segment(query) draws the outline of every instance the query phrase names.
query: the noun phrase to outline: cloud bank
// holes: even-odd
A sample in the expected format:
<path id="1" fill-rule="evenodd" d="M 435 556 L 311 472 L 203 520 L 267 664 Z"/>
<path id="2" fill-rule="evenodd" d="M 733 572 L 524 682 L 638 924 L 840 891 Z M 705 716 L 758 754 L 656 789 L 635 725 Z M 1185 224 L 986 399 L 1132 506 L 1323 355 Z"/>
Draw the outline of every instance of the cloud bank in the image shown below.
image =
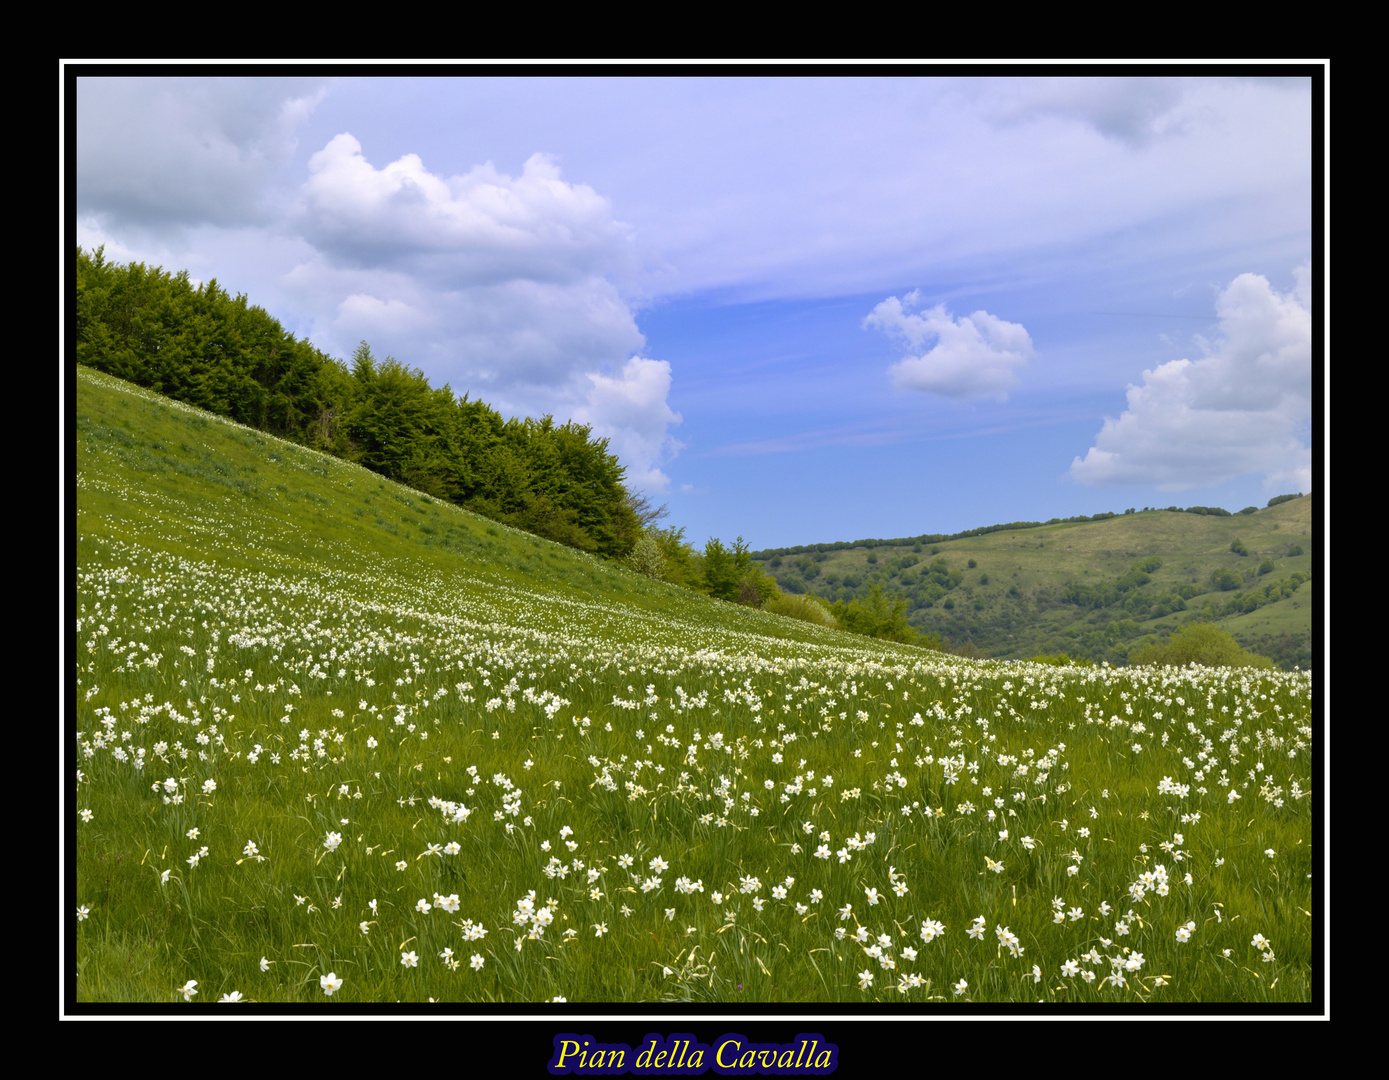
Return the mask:
<path id="1" fill-rule="evenodd" d="M 1264 474 L 1266 485 L 1312 490 L 1311 451 L 1304 437 L 1310 423 L 1311 383 L 1311 297 L 1310 267 L 1298 268 L 1295 288 L 1288 294 L 1277 293 L 1263 275 L 1241 274 L 1217 298 L 1221 337 L 1202 360 L 1173 360 L 1143 373 L 1143 383 L 1127 387 L 1128 407 L 1118 419 L 1107 419 L 1085 457 L 1073 460 L 1069 474 L 1077 482 L 1095 486 L 1144 485 L 1167 491 L 1214 485 L 1241 475 Z"/>
<path id="2" fill-rule="evenodd" d="M 879 303 L 863 322 L 863 327 L 882 330 L 888 337 L 914 352 L 888 369 L 894 386 L 959 399 L 992 398 L 1003 400 L 1016 381 L 1016 371 L 1028 362 L 1033 352 L 1030 336 L 1021 324 L 1008 322 L 981 310 L 956 320 L 942 303 L 919 315 L 912 310 L 920 307 L 920 294 L 915 289 L 900 300 L 894 296 Z M 921 352 L 923 345 L 933 340 L 937 343 L 927 351 Z"/>
<path id="3" fill-rule="evenodd" d="M 270 221 L 269 189 L 274 175 L 288 164 L 296 146 L 295 132 L 327 93 L 323 79 L 104 78 L 79 80 L 77 188 L 82 211 L 109 225 L 131 225 L 156 232 L 204 224 L 234 227 Z"/>
<path id="4" fill-rule="evenodd" d="M 588 186 L 566 182 L 554 161 L 543 153 L 530 156 L 518 177 L 502 173 L 489 162 L 447 179 L 428 170 L 419 155 L 407 154 L 379 169 L 368 161 L 357 138 L 343 132 L 312 156 L 293 219 L 317 254 L 291 275 L 298 290 L 341 297 L 328 332 L 343 347 L 359 338 L 374 339 L 445 377 L 458 392 L 478 393 L 507 412 L 550 413 L 579 420 L 610 439 L 634 486 L 660 491 L 669 483 L 659 466 L 681 447 L 667 432 L 682 418 L 669 407 L 670 365 L 640 355 L 645 342 L 621 288 L 636 267 L 631 230 L 613 218 L 610 203 Z"/>

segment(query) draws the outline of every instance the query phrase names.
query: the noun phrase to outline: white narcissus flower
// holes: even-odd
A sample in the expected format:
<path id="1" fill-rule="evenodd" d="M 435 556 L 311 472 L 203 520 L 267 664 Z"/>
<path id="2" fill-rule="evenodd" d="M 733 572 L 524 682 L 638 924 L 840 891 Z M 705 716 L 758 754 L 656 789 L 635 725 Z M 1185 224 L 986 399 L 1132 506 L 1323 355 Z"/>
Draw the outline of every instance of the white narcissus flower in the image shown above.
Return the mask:
<path id="1" fill-rule="evenodd" d="M 176 992 L 181 993 L 186 1001 L 190 1001 L 198 992 L 196 988 L 197 984 L 197 980 L 189 979 L 182 987 L 178 988 Z"/>
<path id="2" fill-rule="evenodd" d="M 330 972 L 320 978 L 320 985 L 325 995 L 330 996 L 341 988 L 344 980 L 336 976 L 335 972 Z"/>

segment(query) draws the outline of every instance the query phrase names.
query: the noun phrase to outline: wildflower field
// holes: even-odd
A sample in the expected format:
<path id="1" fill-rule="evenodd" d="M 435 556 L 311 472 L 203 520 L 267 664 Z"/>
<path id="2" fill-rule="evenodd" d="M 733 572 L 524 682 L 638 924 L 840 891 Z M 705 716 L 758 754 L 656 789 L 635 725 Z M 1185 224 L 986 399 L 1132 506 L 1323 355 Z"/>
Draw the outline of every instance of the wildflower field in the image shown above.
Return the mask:
<path id="1" fill-rule="evenodd" d="M 69 752 L 75 993 L 79 1002 L 588 1002 L 1310 1002 L 1313 952 L 1312 679 L 1309 673 L 1218 669 L 1112 669 L 975 661 L 864 639 L 698 596 L 481 519 L 347 465 L 80 368 L 76 404 L 75 730 Z"/>

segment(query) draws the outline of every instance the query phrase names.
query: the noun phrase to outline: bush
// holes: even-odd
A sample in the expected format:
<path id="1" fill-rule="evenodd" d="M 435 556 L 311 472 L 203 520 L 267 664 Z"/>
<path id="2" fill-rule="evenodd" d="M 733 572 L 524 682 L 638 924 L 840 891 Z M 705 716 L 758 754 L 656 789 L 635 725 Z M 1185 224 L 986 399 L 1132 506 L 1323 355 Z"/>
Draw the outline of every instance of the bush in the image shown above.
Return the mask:
<path id="1" fill-rule="evenodd" d="M 906 599 L 885 593 L 880 586 L 875 586 L 866 597 L 856 598 L 846 605 L 842 601 L 835 604 L 833 612 L 844 629 L 867 636 L 904 643 L 913 643 L 917 633 L 906 621 Z"/>
<path id="2" fill-rule="evenodd" d="M 837 627 L 837 622 L 829 610 L 815 598 L 806 595 L 792 596 L 783 593 L 769 598 L 763 605 L 762 610 L 782 616 L 801 620 L 832 628 Z"/>
<path id="3" fill-rule="evenodd" d="M 1289 557 L 1295 557 L 1303 555 L 1304 551 L 1302 545 L 1294 543 L 1289 546 L 1287 553 Z"/>
<path id="4" fill-rule="evenodd" d="M 1237 538 L 1231 542 L 1229 550 L 1233 553 L 1243 556 L 1248 556 L 1249 552 L 1242 540 Z"/>
<path id="5" fill-rule="evenodd" d="M 662 579 L 670 583 L 689 588 L 698 588 L 701 576 L 700 556 L 684 538 L 684 528 L 669 527 L 664 529 L 649 527 L 646 534 L 653 539 L 659 548 L 663 559 Z"/>
<path id="6" fill-rule="evenodd" d="M 1301 493 L 1285 494 L 1273 497 L 1267 502 L 1267 507 L 1272 507 L 1276 505 L 1302 497 Z"/>
<path id="7" fill-rule="evenodd" d="M 967 563 L 968 569 L 973 569 L 977 567 L 977 562 L 974 558 L 970 558 Z"/>
<path id="8" fill-rule="evenodd" d="M 1210 667 L 1249 667 L 1270 669 L 1274 666 L 1271 660 L 1243 649 L 1232 635 L 1206 623 L 1191 623 L 1175 633 L 1166 641 L 1140 648 L 1129 656 L 1131 665 L 1182 666 L 1194 664 Z"/>
<path id="9" fill-rule="evenodd" d="M 1242 583 L 1242 577 L 1232 569 L 1222 568 L 1212 572 L 1210 582 L 1213 587 L 1222 591 L 1231 591 L 1240 587 Z"/>
<path id="10" fill-rule="evenodd" d="M 1275 569 L 1275 565 L 1271 559 L 1266 559 L 1258 566 L 1258 573 L 1260 576 L 1270 573 Z"/>
<path id="11" fill-rule="evenodd" d="M 735 599 L 737 603 L 762 609 L 767 601 L 780 593 L 775 578 L 762 574 L 759 566 L 754 562 L 747 572 L 740 578 Z"/>
<path id="12" fill-rule="evenodd" d="M 1255 506 L 1249 506 L 1238 511 L 1239 514 L 1244 515 L 1256 513 L 1258 508 Z"/>
<path id="13" fill-rule="evenodd" d="M 660 580 L 665 577 L 665 560 L 659 542 L 649 533 L 643 533 L 625 561 L 629 569 L 645 576 Z"/>

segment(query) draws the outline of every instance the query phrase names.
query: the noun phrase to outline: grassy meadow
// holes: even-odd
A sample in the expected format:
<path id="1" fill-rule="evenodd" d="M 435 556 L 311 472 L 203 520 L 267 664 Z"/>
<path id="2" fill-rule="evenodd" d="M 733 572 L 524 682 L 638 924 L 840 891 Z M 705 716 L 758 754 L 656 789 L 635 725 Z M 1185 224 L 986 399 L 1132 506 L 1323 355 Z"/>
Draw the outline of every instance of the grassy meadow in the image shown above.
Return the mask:
<path id="1" fill-rule="evenodd" d="M 1308 672 L 1058 666 L 964 659 L 846 634 L 696 595 L 469 514 L 355 467 L 79 368 L 76 404 L 75 728 L 71 764 L 76 1001 L 136 1003 L 543 1002 L 882 1003 L 1309 1003 L 1313 990 L 1312 676 Z"/>

